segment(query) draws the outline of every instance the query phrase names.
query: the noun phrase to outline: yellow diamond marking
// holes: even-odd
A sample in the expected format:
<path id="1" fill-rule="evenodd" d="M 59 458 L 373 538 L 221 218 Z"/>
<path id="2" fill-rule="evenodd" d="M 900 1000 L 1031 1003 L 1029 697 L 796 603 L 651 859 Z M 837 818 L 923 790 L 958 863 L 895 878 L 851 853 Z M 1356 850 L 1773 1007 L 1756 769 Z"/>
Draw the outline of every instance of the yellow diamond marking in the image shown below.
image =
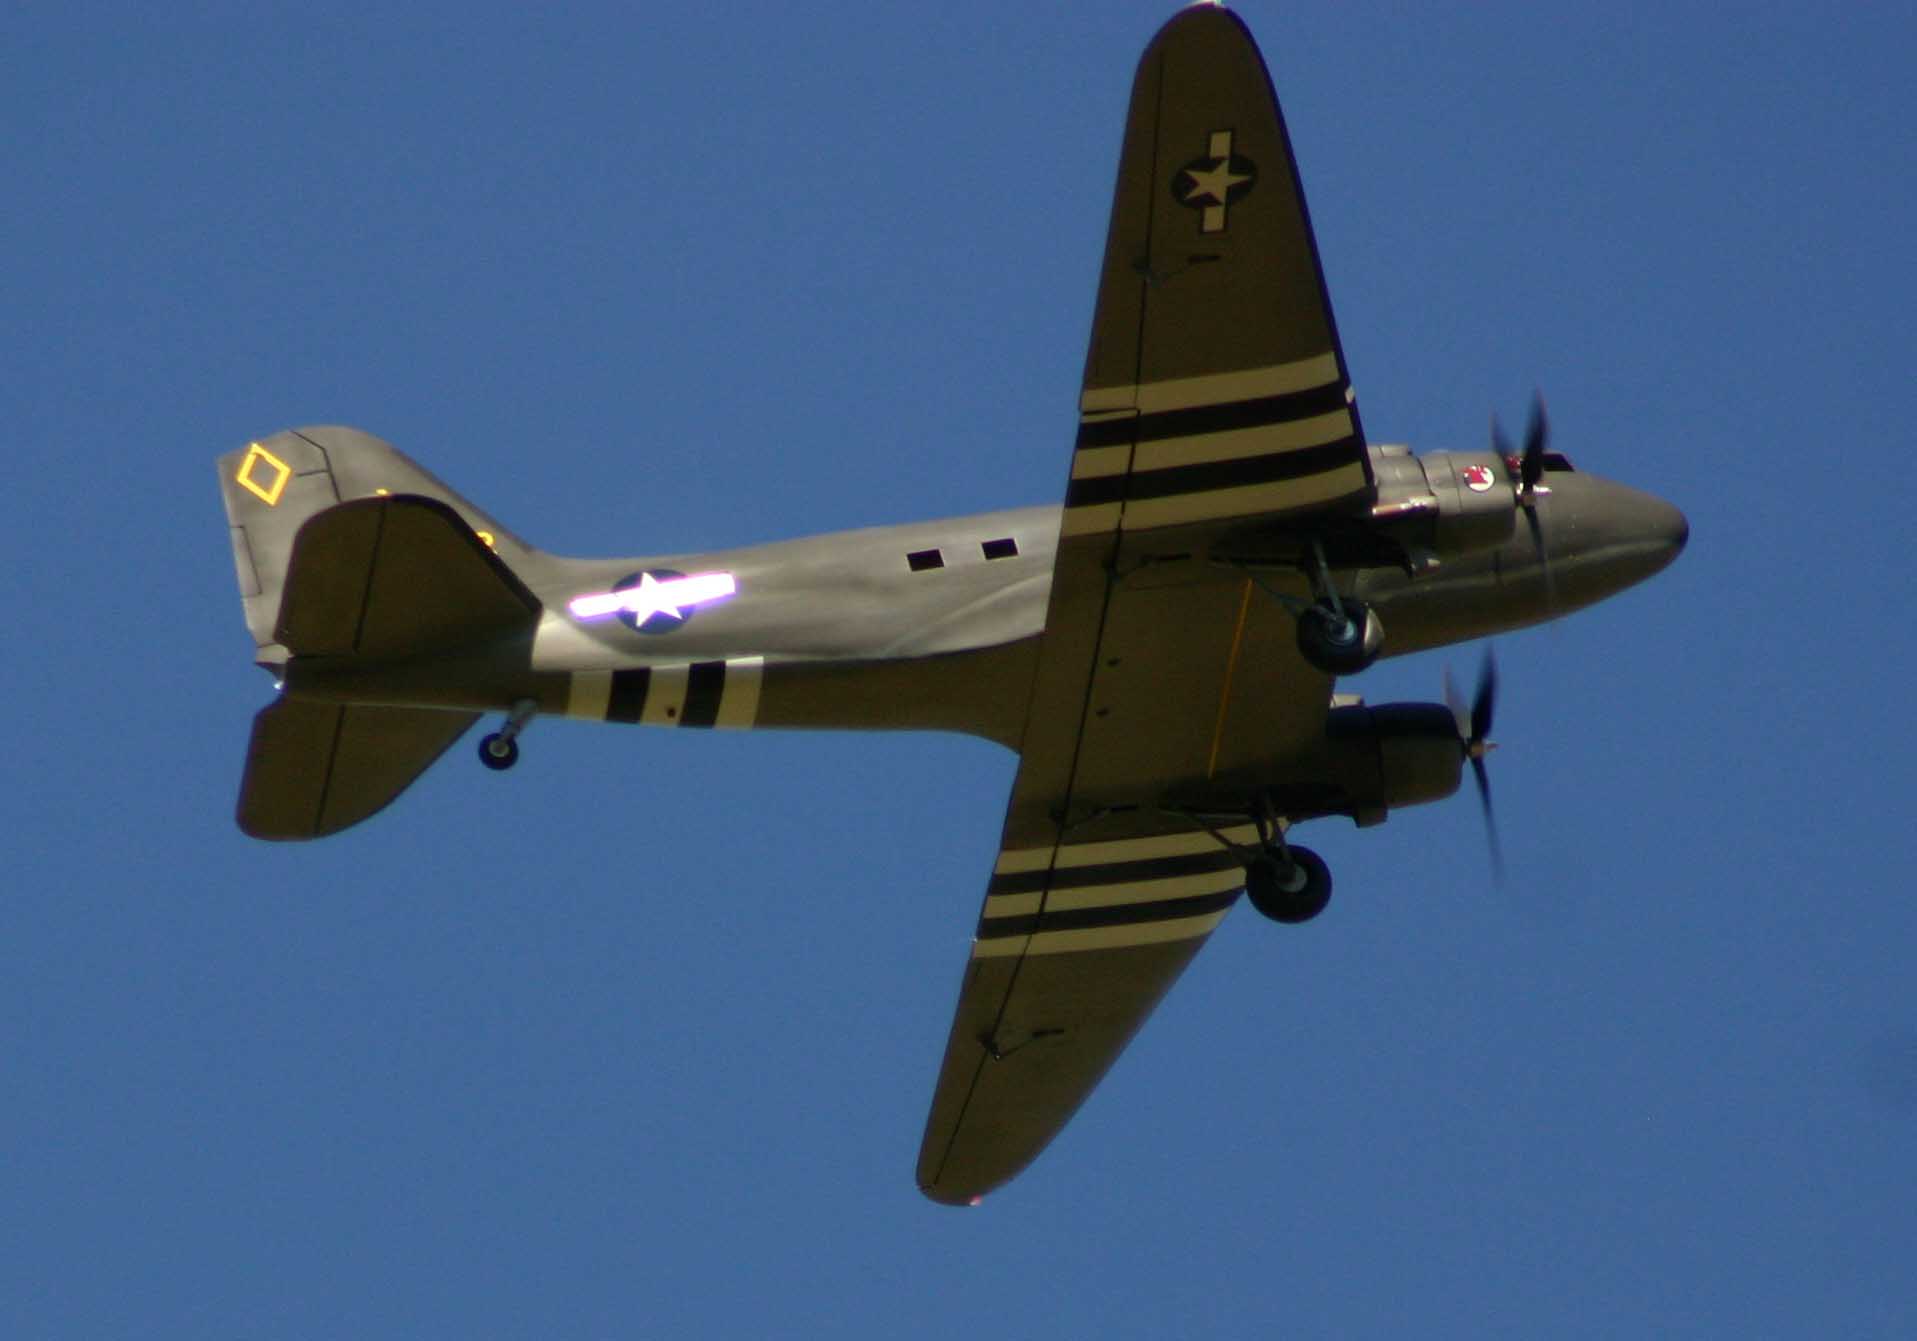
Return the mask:
<path id="1" fill-rule="evenodd" d="M 276 506 L 293 471 L 289 466 L 257 443 L 250 443 L 248 452 L 235 476 L 236 482 L 270 506 Z M 263 484 L 254 478 L 255 465 L 263 462 L 275 472 L 270 484 Z"/>

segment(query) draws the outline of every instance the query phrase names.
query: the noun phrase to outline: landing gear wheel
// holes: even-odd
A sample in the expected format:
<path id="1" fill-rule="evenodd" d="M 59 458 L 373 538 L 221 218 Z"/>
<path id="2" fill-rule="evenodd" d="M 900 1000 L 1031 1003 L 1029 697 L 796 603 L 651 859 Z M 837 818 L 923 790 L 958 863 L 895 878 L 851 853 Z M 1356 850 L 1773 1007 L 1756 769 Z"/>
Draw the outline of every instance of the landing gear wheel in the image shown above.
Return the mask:
<path id="1" fill-rule="evenodd" d="M 512 767 L 518 760 L 519 750 L 516 741 L 499 733 L 492 733 L 484 737 L 479 743 L 478 754 L 481 763 L 491 770 L 503 771 Z"/>
<path id="2" fill-rule="evenodd" d="M 535 699 L 521 698 L 513 702 L 507 718 L 500 731 L 485 736 L 479 743 L 478 752 L 480 762 L 490 770 L 503 771 L 510 768 L 517 762 L 519 755 L 516 739 L 537 713 L 539 705 Z"/>
<path id="3" fill-rule="evenodd" d="M 1274 921 L 1290 924 L 1302 923 L 1315 917 L 1327 906 L 1332 890 L 1332 880 L 1327 864 L 1309 849 L 1289 844 L 1284 850 L 1267 850 L 1252 860 L 1246 868 L 1246 895 L 1256 910 Z"/>
<path id="4" fill-rule="evenodd" d="M 1297 623 L 1297 645 L 1305 660 L 1321 671 L 1337 676 L 1354 674 L 1367 668 L 1378 656 L 1383 644 L 1382 623 L 1369 605 L 1352 599 L 1341 601 L 1342 611 L 1327 600 L 1320 600 L 1299 616 Z"/>

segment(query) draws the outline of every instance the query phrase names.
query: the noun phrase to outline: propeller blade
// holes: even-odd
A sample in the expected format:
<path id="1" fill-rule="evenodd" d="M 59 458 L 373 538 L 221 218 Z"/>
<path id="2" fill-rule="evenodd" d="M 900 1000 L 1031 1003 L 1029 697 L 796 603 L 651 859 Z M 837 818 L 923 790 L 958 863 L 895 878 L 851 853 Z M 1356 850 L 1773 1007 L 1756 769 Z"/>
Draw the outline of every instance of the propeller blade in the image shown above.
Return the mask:
<path id="1" fill-rule="evenodd" d="M 1505 868 L 1490 790 L 1488 772 L 1482 754 L 1472 757 L 1473 772 L 1477 784 L 1496 881 L 1501 887 L 1505 879 Z"/>
<path id="2" fill-rule="evenodd" d="M 1487 740 L 1493 724 L 1498 677 L 1494 655 L 1487 649 L 1470 715 L 1470 744 L 1481 745 Z"/>
<path id="3" fill-rule="evenodd" d="M 1547 612 L 1555 609 L 1555 583 L 1543 534 L 1536 491 L 1544 473 L 1549 436 L 1549 422 L 1542 394 L 1535 392 L 1521 454 L 1514 453 L 1494 412 L 1491 419 L 1492 447 L 1510 470 L 1515 461 L 1517 503 L 1523 512 L 1538 558 L 1546 590 Z"/>
<path id="4" fill-rule="evenodd" d="M 1444 701 L 1452 712 L 1460 741 L 1468 745 L 1472 736 L 1470 711 L 1457 691 L 1448 666 L 1443 673 Z"/>
<path id="5" fill-rule="evenodd" d="M 1457 726 L 1461 751 L 1471 765 L 1483 815 L 1496 881 L 1501 886 L 1504 881 L 1504 865 L 1500 840 L 1496 824 L 1485 756 L 1492 747 L 1488 737 L 1494 721 L 1498 679 L 1495 656 L 1487 649 L 1474 696 L 1468 711 L 1458 694 L 1448 668 L 1444 671 L 1444 694 Z"/>
<path id="6" fill-rule="evenodd" d="M 1508 462 L 1515 456 L 1508 439 L 1504 433 L 1497 415 L 1493 412 L 1490 422 L 1490 434 L 1492 450 L 1502 460 Z"/>
<path id="7" fill-rule="evenodd" d="M 1555 583 L 1546 545 L 1543 536 L 1541 522 L 1535 504 L 1523 510 L 1538 557 L 1545 585 L 1547 612 L 1555 610 Z"/>
<path id="8" fill-rule="evenodd" d="M 1548 438 L 1548 423 L 1542 394 L 1535 394 L 1525 440 L 1520 469 L 1520 484 L 1527 492 L 1538 484 L 1543 474 L 1545 449 Z"/>

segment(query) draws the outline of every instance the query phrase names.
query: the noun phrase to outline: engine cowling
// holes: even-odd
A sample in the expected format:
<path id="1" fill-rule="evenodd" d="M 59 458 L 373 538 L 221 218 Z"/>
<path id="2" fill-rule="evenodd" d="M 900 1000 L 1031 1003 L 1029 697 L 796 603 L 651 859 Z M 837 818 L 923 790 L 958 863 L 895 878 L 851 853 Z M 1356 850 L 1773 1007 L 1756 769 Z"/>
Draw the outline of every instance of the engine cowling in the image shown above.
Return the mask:
<path id="1" fill-rule="evenodd" d="M 1326 734 L 1332 771 L 1344 798 L 1336 813 L 1348 813 L 1360 826 L 1382 822 L 1390 809 L 1441 800 L 1459 790 L 1464 760 L 1455 715 L 1446 705 L 1423 703 L 1335 706 L 1328 715 Z"/>
<path id="2" fill-rule="evenodd" d="M 1509 540 L 1517 527 L 1517 497 L 1507 464 L 1494 452 L 1432 452 L 1419 457 L 1402 448 L 1374 447 L 1372 465 L 1380 493 L 1374 515 L 1394 533 L 1409 555 L 1439 558 L 1495 548 Z"/>
<path id="3" fill-rule="evenodd" d="M 1437 500 L 1435 546 L 1440 553 L 1461 553 L 1500 546 L 1512 537 L 1516 526 L 1517 496 L 1507 476 L 1505 463 L 1493 452 L 1438 452 L 1420 458 L 1428 489 Z"/>

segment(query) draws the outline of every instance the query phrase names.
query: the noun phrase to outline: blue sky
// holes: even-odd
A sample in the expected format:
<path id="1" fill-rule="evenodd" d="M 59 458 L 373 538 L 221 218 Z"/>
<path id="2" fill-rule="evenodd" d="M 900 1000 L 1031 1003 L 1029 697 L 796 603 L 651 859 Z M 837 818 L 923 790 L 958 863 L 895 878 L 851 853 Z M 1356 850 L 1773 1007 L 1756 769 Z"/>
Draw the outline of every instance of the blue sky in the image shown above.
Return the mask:
<path id="1" fill-rule="evenodd" d="M 1601 607 L 1497 643 L 1504 680 L 1494 777 L 1511 880 L 1496 889 L 1468 795 L 1369 830 L 1313 825 L 1340 889 L 1318 923 L 1287 930 L 1237 909 L 1077 1120 L 1026 1176 L 973 1212 L 923 1202 L 911 1169 L 1014 760 L 983 742 L 926 736 L 684 735 L 539 722 L 514 773 L 487 775 L 460 749 L 386 815 L 319 845 L 256 845 L 230 819 L 250 715 L 270 698 L 241 623 L 211 459 L 282 426 L 348 422 L 392 440 L 534 542 L 569 553 L 667 552 L 1049 500 L 1061 490 L 1122 117 L 1134 60 L 1170 6 L 829 6 L 333 9 L 28 5 L 11 22 L 0 92 L 11 536 L 4 689 L 20 713 L 0 787 L 0 1332 L 14 1336 L 1201 1335 L 1909 1335 L 1917 1326 L 1917 1024 L 1906 464 L 1917 286 L 1907 7 L 1525 6 L 1238 6 L 1262 44 L 1289 120 L 1366 426 L 1374 440 L 1469 448 L 1543 389 L 1561 451 L 1684 506 L 1693 540 L 1671 571 Z M 1431 697 L 1472 647 L 1380 665 L 1354 686 L 1374 699 Z"/>

